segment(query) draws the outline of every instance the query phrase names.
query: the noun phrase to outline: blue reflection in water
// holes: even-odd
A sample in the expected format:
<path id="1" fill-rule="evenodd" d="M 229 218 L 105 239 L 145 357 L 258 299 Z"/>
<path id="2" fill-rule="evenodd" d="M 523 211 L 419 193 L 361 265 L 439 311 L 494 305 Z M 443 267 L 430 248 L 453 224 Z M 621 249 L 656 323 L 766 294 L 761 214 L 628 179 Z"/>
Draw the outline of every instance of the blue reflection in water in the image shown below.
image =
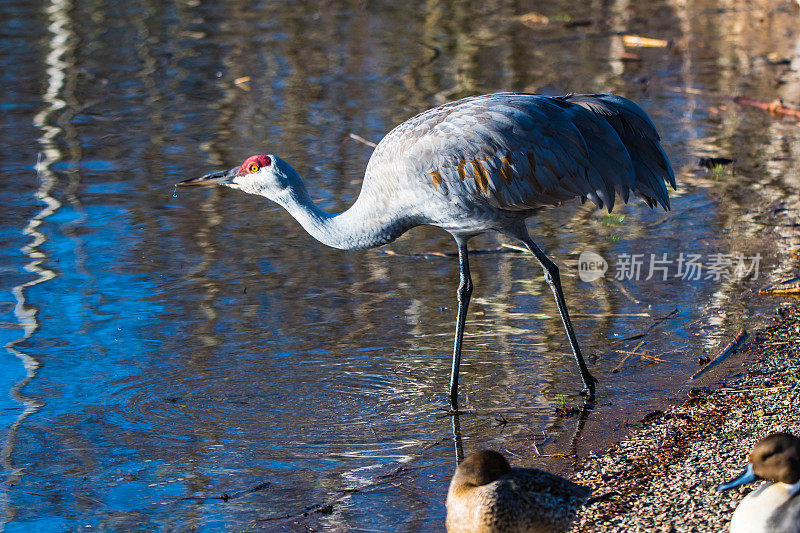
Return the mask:
<path id="1" fill-rule="evenodd" d="M 73 2 L 7 3 L 12 16 L 0 22 L 0 77 L 7 91 L 0 132 L 0 321 L 0 390 L 0 438 L 3 447 L 0 504 L 5 531 L 188 529 L 301 528 L 294 519 L 314 527 L 345 530 L 441 529 L 447 483 L 454 466 L 453 425 L 444 408 L 455 312 L 456 258 L 414 257 L 411 253 L 455 250 L 449 235 L 418 227 L 390 248 L 399 255 L 331 250 L 313 241 L 284 212 L 257 198 L 223 190 L 174 193 L 174 181 L 230 165 L 252 152 L 284 154 L 306 177 L 311 193 L 329 211 L 341 210 L 355 197 L 370 149 L 347 139 L 351 131 L 375 141 L 395 123 L 445 99 L 497 89 L 613 90 L 637 99 L 660 126 L 682 184 L 668 216 L 636 204 L 618 208 L 625 222 L 609 228 L 598 213 L 572 204 L 544 214 L 530 225 L 540 245 L 558 261 L 578 336 L 601 382 L 598 405 L 585 419 L 554 416 L 557 401 L 578 405 L 578 379 L 551 295 L 533 259 L 504 252 L 473 258 L 476 288 L 465 337 L 462 394 L 472 413 L 459 418 L 464 450 L 489 447 L 511 450 L 529 465 L 549 466 L 531 450 L 547 431 L 546 454 L 579 454 L 630 414 L 656 406 L 694 367 L 693 353 L 712 347 L 746 315 L 762 309 L 739 296 L 754 284 L 644 280 L 620 284 L 578 282 L 569 261 L 584 249 L 594 250 L 610 260 L 624 253 L 732 252 L 755 231 L 745 214 L 760 193 L 788 199 L 797 192 L 774 175 L 768 187 L 759 172 L 711 179 L 692 170 L 697 143 L 719 150 L 748 143 L 732 135 L 748 135 L 786 161 L 782 140 L 798 133 L 754 120 L 745 130 L 691 111 L 709 107 L 698 95 L 662 89 L 685 82 L 694 63 L 715 74 L 692 82 L 728 94 L 710 60 L 671 54 L 629 65 L 618 59 L 618 34 L 578 47 L 529 43 L 576 36 L 560 25 L 531 30 L 507 13 L 473 30 L 470 25 L 491 15 L 441 2 L 405 11 L 388 2 L 372 2 L 368 11 L 333 3 L 325 14 L 301 2 L 288 11 L 277 4 L 230 1 L 215 3 L 110 2 L 102 9 Z M 653 29 L 678 38 L 684 30 L 675 17 L 648 17 L 649 4 L 638 2 L 641 18 L 609 6 L 554 2 L 540 8 L 634 27 L 643 20 L 662 21 Z M 617 373 L 616 340 L 642 331 L 677 307 L 679 315 L 648 332 L 646 349 L 665 362 L 633 359 Z M 491 236 L 475 242 L 478 248 L 496 248 L 501 243 Z"/>

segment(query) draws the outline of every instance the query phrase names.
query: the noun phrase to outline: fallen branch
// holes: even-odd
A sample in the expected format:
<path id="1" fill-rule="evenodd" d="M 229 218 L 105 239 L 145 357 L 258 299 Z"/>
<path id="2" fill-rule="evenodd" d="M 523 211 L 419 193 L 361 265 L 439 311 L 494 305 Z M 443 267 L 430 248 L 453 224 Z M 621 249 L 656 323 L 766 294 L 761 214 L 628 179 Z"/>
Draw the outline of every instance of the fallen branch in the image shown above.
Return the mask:
<path id="1" fill-rule="evenodd" d="M 693 380 L 702 374 L 711 367 L 716 365 L 729 355 L 735 351 L 735 350 L 747 335 L 745 328 L 741 328 L 735 337 L 717 356 L 691 376 L 690 376 L 689 380 Z"/>
<path id="2" fill-rule="evenodd" d="M 800 278 L 793 278 L 764 288 L 759 290 L 759 294 L 800 294 Z"/>
<path id="3" fill-rule="evenodd" d="M 769 112 L 776 115 L 789 116 L 800 120 L 800 109 L 783 105 L 781 99 L 776 99 L 769 102 L 763 101 L 755 100 L 742 96 L 734 96 L 706 91 L 700 89 L 689 87 L 666 87 L 667 89 L 686 94 L 700 95 L 709 98 L 715 98 L 728 101 L 732 101 L 737 104 L 744 106 L 753 107 Z"/>
<path id="4" fill-rule="evenodd" d="M 734 97 L 733 100 L 737 104 L 745 106 L 753 107 L 767 111 L 773 114 L 789 116 L 800 119 L 800 109 L 784 106 L 782 102 L 778 99 L 768 102 L 754 100 L 744 97 Z"/>

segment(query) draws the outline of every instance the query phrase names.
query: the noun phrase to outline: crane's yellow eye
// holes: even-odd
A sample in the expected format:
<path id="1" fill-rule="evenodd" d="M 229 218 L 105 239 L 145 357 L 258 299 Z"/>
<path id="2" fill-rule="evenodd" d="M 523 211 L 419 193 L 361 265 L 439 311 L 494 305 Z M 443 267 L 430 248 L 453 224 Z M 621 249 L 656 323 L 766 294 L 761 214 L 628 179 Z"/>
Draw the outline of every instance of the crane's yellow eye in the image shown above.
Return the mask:
<path id="1" fill-rule="evenodd" d="M 260 167 L 256 164 L 255 163 L 250 165 L 249 170 L 252 173 L 259 171 Z"/>

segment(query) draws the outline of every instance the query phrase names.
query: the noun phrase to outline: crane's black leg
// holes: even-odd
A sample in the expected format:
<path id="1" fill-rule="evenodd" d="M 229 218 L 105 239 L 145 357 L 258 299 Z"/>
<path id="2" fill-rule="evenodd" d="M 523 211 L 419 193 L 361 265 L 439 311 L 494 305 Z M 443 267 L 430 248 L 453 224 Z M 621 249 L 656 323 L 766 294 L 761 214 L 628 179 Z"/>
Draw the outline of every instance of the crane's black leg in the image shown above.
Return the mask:
<path id="1" fill-rule="evenodd" d="M 465 321 L 470 299 L 473 289 L 473 285 L 470 274 L 468 260 L 467 240 L 456 238 L 459 256 L 460 281 L 457 293 L 458 305 L 457 319 L 453 354 L 450 385 L 450 396 L 451 406 L 455 409 L 457 405 L 457 399 L 458 377 L 461 354 L 461 350 Z"/>
<path id="2" fill-rule="evenodd" d="M 454 441 L 456 462 L 456 466 L 460 465 L 464 458 L 463 442 L 461 433 L 459 416 L 460 412 L 454 408 L 452 413 L 452 428 Z"/>
<path id="3" fill-rule="evenodd" d="M 565 328 L 575 358 L 579 368 L 584 386 L 584 392 L 589 394 L 589 398 L 594 398 L 595 392 L 595 384 L 597 381 L 589 372 L 582 355 L 569 317 L 560 281 L 558 267 L 550 260 L 546 256 L 530 238 L 526 235 L 520 237 L 528 248 L 535 256 L 540 263 L 544 271 L 545 279 L 550 286 L 555 298 L 560 315 Z"/>

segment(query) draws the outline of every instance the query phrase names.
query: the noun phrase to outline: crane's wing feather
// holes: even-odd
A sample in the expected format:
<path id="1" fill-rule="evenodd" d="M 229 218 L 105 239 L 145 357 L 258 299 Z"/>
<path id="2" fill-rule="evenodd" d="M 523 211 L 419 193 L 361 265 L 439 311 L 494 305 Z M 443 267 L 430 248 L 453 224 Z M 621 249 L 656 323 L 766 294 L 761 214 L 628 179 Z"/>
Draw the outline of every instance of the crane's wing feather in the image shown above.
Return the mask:
<path id="1" fill-rule="evenodd" d="M 502 209 L 525 210 L 558 203 L 575 197 L 588 198 L 599 207 L 613 208 L 615 192 L 627 202 L 631 191 L 641 196 L 652 206 L 657 202 L 668 210 L 669 202 L 664 180 L 674 186 L 674 177 L 659 142 L 658 134 L 646 114 L 633 102 L 613 95 L 571 95 L 557 98 L 520 93 L 498 93 L 467 98 L 426 111 L 396 127 L 377 146 L 368 166 L 367 173 L 389 166 L 408 178 L 413 176 L 457 202 L 464 194 L 474 201 L 483 201 Z"/>

